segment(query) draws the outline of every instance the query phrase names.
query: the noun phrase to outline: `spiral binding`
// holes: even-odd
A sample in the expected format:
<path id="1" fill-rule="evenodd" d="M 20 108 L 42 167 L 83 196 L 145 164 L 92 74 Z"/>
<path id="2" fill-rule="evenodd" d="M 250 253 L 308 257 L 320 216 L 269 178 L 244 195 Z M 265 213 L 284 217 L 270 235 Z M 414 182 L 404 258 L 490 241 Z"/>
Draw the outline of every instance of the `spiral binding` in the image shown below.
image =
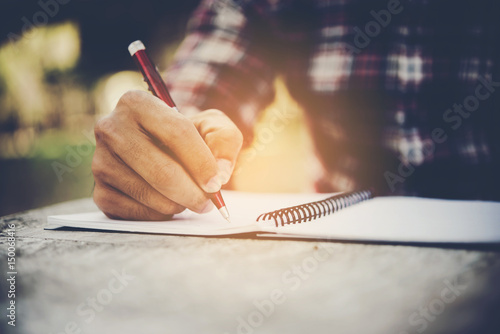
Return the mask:
<path id="1" fill-rule="evenodd" d="M 332 196 L 322 200 L 285 208 L 262 214 L 257 219 L 257 221 L 266 221 L 274 219 L 276 227 L 292 224 L 300 223 L 309 221 L 328 215 L 355 204 L 369 199 L 374 196 L 374 190 L 369 190 L 355 191 Z"/>

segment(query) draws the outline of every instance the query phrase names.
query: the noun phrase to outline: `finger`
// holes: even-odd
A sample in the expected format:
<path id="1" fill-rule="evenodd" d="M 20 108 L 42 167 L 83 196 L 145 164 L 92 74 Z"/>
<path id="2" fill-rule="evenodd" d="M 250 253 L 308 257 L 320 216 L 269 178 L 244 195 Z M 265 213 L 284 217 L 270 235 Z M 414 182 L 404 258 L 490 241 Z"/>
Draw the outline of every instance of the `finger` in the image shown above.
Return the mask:
<path id="1" fill-rule="evenodd" d="M 221 184 L 218 175 L 218 167 L 215 159 L 210 150 L 198 132 L 192 121 L 168 106 L 161 100 L 144 92 L 139 93 L 125 94 L 122 98 L 123 102 L 130 106 L 132 110 L 139 111 L 135 113 L 135 117 L 140 126 L 146 131 L 168 147 L 175 155 L 184 167 L 200 187 L 207 192 L 212 193 L 220 190 Z"/>
<path id="2" fill-rule="evenodd" d="M 191 119 L 204 139 L 217 161 L 223 184 L 227 183 L 231 175 L 239 153 L 243 143 L 243 137 L 241 132 L 231 120 L 221 111 L 215 109 L 211 109 L 200 113 L 191 117 Z"/>
<path id="3" fill-rule="evenodd" d="M 109 152 L 106 148 L 102 148 L 95 151 L 92 164 L 92 168 L 95 179 L 99 182 L 118 190 L 142 204 L 162 214 L 176 214 L 183 211 L 184 207 L 169 199 L 163 195 L 146 182 L 143 178 L 128 167 L 124 163 Z"/>
<path id="4" fill-rule="evenodd" d="M 99 208 L 110 218 L 115 219 L 140 220 L 168 220 L 172 218 L 172 215 L 166 215 L 158 212 L 136 201 L 113 188 L 107 186 L 97 182 L 94 191 L 94 201 Z"/>
<path id="5" fill-rule="evenodd" d="M 174 202 L 191 210 L 197 212 L 205 212 L 210 208 L 211 203 L 207 195 L 193 180 L 183 167 L 174 159 L 167 154 L 156 145 L 152 141 L 145 133 L 139 131 L 130 124 L 117 124 L 116 120 L 103 119 L 98 123 L 100 127 L 96 128 L 98 145 L 105 145 L 100 142 L 105 143 L 108 150 L 136 173 L 141 176 L 144 180 L 161 194 Z M 115 129 L 115 127 L 120 127 L 120 129 Z"/>

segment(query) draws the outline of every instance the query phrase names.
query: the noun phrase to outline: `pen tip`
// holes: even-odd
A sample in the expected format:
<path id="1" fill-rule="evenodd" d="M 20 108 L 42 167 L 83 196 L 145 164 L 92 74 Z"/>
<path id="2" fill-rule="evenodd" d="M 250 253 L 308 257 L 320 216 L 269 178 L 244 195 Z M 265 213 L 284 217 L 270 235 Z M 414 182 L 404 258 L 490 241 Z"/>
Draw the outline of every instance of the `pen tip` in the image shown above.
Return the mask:
<path id="1" fill-rule="evenodd" d="M 219 211 L 224 218 L 230 223 L 231 222 L 228 210 L 226 210 L 228 209 L 224 206 L 220 208 Z"/>

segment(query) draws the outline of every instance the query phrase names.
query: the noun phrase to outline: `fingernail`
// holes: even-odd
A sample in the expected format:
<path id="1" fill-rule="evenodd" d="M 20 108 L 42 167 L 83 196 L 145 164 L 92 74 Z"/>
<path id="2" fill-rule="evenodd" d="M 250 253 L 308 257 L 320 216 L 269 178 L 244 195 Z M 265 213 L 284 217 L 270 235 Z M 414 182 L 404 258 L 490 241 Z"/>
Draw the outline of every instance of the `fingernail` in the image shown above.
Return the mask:
<path id="1" fill-rule="evenodd" d="M 209 199 L 206 203 L 205 207 L 199 212 L 202 213 L 206 213 L 210 212 L 213 208 L 214 206 L 213 204 Z"/>
<path id="2" fill-rule="evenodd" d="M 204 190 L 209 193 L 214 193 L 220 190 L 222 185 L 220 179 L 219 175 L 217 175 L 210 179 L 208 183 L 205 185 Z"/>
<path id="3" fill-rule="evenodd" d="M 218 168 L 219 170 L 218 175 L 222 184 L 226 184 L 229 180 L 231 176 L 232 169 L 232 165 L 231 161 L 224 159 L 219 159 L 217 160 Z"/>

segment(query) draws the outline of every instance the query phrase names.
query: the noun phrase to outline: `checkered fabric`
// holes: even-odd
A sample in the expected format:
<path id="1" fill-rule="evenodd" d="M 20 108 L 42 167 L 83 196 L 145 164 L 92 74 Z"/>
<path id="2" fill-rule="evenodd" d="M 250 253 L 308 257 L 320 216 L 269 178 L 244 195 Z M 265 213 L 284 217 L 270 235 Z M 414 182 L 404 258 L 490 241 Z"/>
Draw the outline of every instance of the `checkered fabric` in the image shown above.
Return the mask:
<path id="1" fill-rule="evenodd" d="M 318 179 L 318 191 L 340 191 L 371 186 L 386 194 L 402 194 L 434 197 L 500 199 L 500 115 L 499 111 L 500 91 L 499 55 L 500 45 L 500 8 L 495 1 L 367 0 L 255 0 L 208 0 L 202 2 L 191 18 L 187 34 L 166 77 L 174 98 L 182 109 L 193 105 L 200 109 L 217 108 L 228 114 L 240 128 L 249 142 L 252 137 L 252 128 L 258 115 L 274 98 L 273 82 L 277 74 L 284 79 L 291 94 L 304 108 L 323 172 Z"/>

